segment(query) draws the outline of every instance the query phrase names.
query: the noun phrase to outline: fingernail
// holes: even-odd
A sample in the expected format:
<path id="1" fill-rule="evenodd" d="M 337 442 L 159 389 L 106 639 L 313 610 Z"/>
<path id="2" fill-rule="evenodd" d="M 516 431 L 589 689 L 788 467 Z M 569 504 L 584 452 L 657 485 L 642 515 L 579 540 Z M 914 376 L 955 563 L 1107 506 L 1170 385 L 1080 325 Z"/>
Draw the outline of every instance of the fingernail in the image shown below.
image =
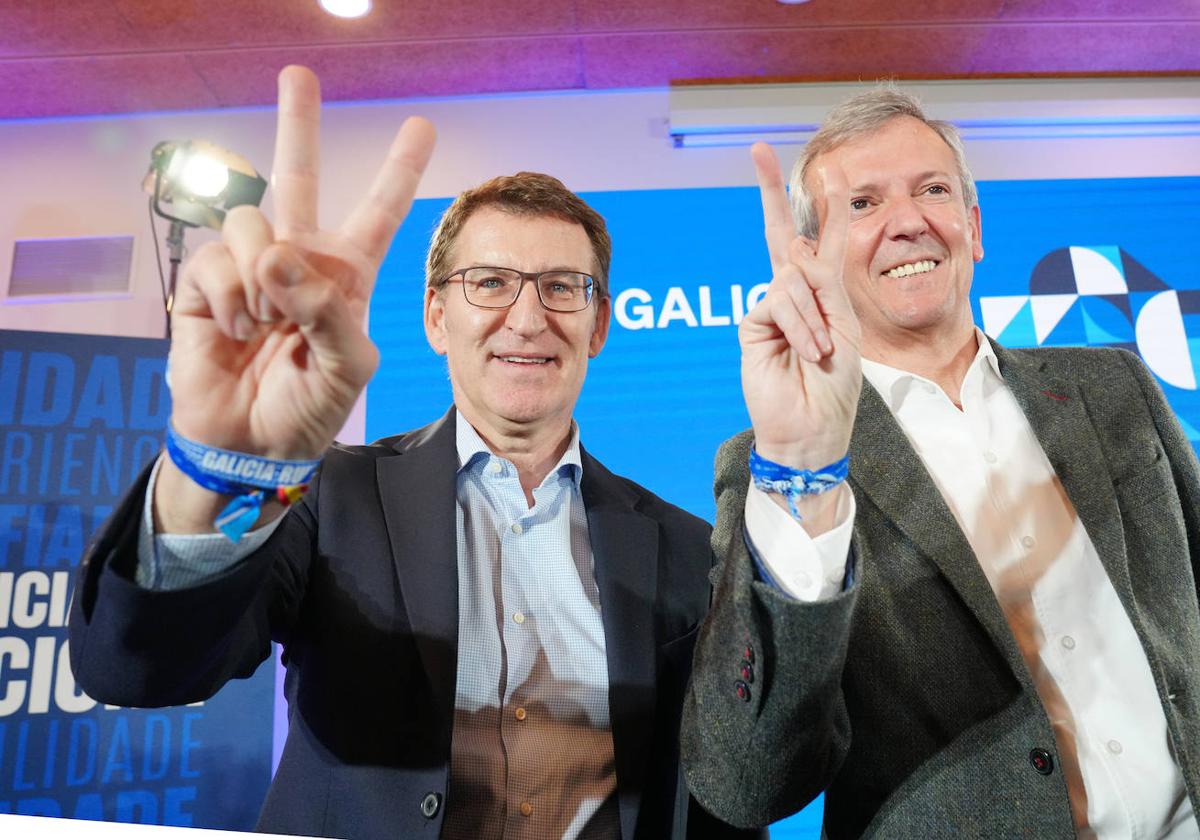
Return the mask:
<path id="1" fill-rule="evenodd" d="M 253 319 L 245 311 L 241 311 L 236 314 L 234 321 L 234 329 L 235 337 L 240 341 L 248 341 L 254 334 L 256 330 L 256 325 Z"/>
<path id="2" fill-rule="evenodd" d="M 814 363 L 818 363 L 821 359 L 822 356 L 815 343 L 810 340 L 806 346 L 806 356 L 807 360 Z"/>
<path id="3" fill-rule="evenodd" d="M 817 341 L 821 349 L 823 354 L 828 354 L 833 350 L 831 340 L 827 332 L 823 330 L 818 330 L 817 335 Z"/>
<path id="4" fill-rule="evenodd" d="M 260 293 L 258 301 L 258 320 L 265 323 L 272 323 L 278 319 L 278 314 L 266 293 Z"/>

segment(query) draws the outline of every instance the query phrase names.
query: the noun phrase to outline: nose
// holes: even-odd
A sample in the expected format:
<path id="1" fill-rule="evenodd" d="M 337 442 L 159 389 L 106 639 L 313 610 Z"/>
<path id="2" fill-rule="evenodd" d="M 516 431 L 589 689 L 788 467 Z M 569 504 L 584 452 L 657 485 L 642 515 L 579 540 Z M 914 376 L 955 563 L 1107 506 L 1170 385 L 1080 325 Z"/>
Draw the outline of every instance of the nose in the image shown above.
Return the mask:
<path id="1" fill-rule="evenodd" d="M 523 282 L 517 298 L 507 311 L 506 325 L 515 332 L 523 336 L 532 336 L 542 331 L 546 325 L 546 312 L 539 299 L 537 289 L 533 280 Z"/>
<path id="2" fill-rule="evenodd" d="M 910 196 L 898 196 L 887 203 L 887 216 L 885 224 L 885 232 L 888 237 L 894 239 L 913 239 L 928 231 L 928 224 L 921 206 Z"/>

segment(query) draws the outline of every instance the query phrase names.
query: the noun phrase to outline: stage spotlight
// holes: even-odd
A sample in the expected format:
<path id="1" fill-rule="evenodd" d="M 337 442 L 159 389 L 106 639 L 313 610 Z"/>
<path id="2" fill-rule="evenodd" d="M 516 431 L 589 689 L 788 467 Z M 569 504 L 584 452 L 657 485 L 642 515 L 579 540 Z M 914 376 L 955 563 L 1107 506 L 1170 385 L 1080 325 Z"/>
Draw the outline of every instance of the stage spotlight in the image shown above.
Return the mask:
<path id="1" fill-rule="evenodd" d="M 244 157 L 205 141 L 191 140 L 179 142 L 163 140 L 152 149 L 150 167 L 143 181 L 143 190 L 150 195 L 151 223 L 153 229 L 153 213 L 171 221 L 166 239 L 171 267 L 169 281 L 162 278 L 164 304 L 167 315 L 166 336 L 170 337 L 170 318 L 178 270 L 184 251 L 184 232 L 187 227 L 206 227 L 219 231 L 227 211 L 239 205 L 259 205 L 268 183 Z M 153 239 L 157 250 L 158 244 L 156 231 Z"/>
<path id="2" fill-rule="evenodd" d="M 242 204 L 258 205 L 266 189 L 266 181 L 244 157 L 204 141 L 191 140 L 182 142 L 162 141 L 153 148 L 150 168 L 143 183 L 143 189 L 153 197 L 155 212 L 160 216 L 187 226 L 202 226 L 219 230 L 227 210 Z"/>

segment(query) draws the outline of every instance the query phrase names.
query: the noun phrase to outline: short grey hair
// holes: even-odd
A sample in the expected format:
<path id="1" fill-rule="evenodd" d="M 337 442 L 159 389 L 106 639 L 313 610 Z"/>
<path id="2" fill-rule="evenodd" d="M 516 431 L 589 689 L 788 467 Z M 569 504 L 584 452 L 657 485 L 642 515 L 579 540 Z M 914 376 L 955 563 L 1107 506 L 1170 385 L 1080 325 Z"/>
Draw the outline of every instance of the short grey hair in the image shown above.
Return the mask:
<path id="1" fill-rule="evenodd" d="M 962 186 L 964 202 L 969 210 L 978 204 L 978 194 L 974 179 L 967 164 L 962 140 L 957 128 L 948 122 L 928 119 L 917 97 L 900 89 L 890 82 L 882 82 L 875 87 L 852 97 L 831 111 L 816 134 L 804 147 L 792 170 L 789 186 L 794 222 L 799 233 L 812 239 L 817 237 L 819 229 L 818 219 L 811 195 L 806 191 L 805 178 L 813 159 L 857 138 L 877 131 L 892 119 L 905 116 L 915 118 L 937 133 L 953 152 Z"/>

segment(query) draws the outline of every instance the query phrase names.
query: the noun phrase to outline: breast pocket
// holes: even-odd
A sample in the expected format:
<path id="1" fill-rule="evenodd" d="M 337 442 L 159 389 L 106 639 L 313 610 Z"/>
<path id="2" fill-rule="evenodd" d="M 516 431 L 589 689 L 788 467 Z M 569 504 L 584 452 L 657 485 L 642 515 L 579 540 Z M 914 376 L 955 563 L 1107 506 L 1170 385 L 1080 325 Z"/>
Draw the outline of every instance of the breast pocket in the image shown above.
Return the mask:
<path id="1" fill-rule="evenodd" d="M 1151 503 L 1162 502 L 1162 497 L 1169 494 L 1172 498 L 1177 498 L 1170 462 L 1161 449 L 1156 449 L 1150 462 L 1144 462 L 1128 470 L 1113 481 L 1119 507 L 1125 513 L 1137 510 Z"/>

